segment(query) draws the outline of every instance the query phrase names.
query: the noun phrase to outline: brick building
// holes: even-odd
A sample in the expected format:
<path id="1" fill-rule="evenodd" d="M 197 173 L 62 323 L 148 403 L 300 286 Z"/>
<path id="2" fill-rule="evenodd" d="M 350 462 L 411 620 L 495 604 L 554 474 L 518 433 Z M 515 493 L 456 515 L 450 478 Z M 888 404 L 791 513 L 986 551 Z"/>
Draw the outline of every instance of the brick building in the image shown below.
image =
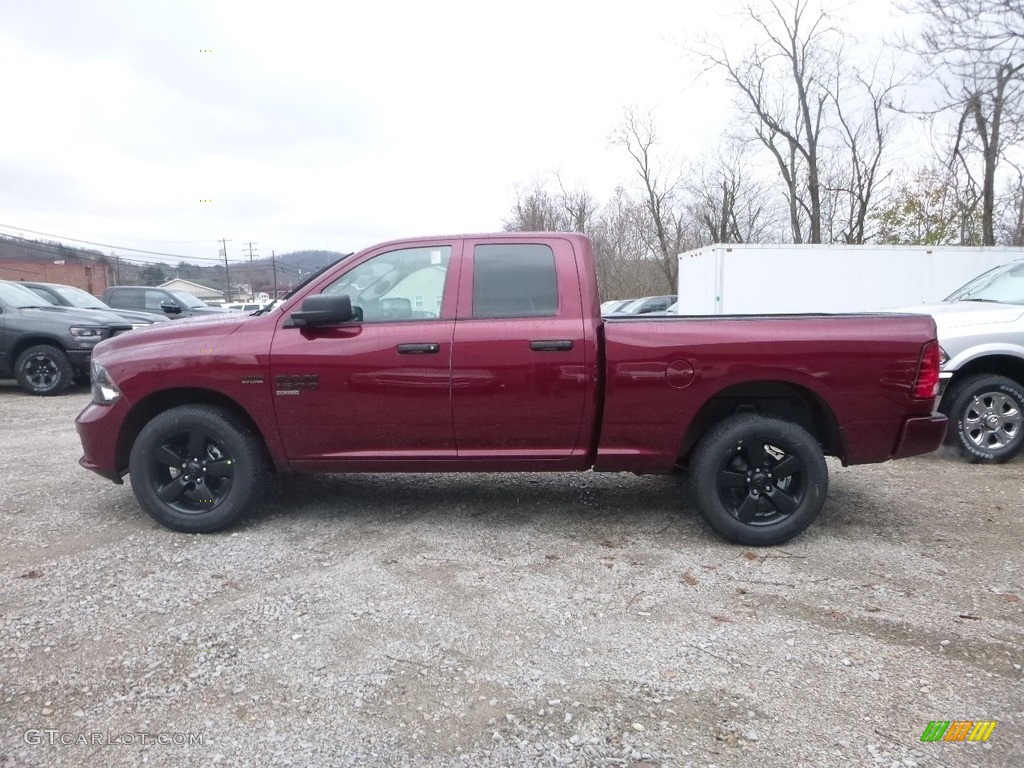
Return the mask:
<path id="1" fill-rule="evenodd" d="M 0 280 L 19 281 L 30 281 L 56 283 L 78 287 L 96 296 L 100 296 L 110 283 L 109 269 L 105 264 L 68 261 L 16 261 L 0 260 Z"/>

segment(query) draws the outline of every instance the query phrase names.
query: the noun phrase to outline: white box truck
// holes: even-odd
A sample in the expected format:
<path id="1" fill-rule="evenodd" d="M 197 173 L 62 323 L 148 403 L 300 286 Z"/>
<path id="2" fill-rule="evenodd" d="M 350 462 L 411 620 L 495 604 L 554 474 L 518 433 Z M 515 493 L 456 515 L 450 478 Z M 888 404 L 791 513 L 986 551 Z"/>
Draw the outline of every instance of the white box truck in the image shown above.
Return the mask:
<path id="1" fill-rule="evenodd" d="M 834 245 L 715 244 L 678 255 L 678 313 L 696 315 L 860 312 L 938 302 L 984 271 L 1024 257 L 1024 248 L 994 247 Z"/>

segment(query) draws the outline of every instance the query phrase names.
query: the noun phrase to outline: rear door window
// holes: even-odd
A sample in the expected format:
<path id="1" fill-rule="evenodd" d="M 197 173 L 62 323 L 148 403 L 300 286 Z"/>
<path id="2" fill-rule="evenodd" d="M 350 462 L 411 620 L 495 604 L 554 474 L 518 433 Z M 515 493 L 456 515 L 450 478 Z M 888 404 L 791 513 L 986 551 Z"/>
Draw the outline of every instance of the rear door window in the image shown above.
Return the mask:
<path id="1" fill-rule="evenodd" d="M 554 256 L 551 247 L 543 244 L 487 244 L 476 246 L 474 250 L 473 285 L 473 318 L 555 317 L 558 309 L 558 292 Z"/>

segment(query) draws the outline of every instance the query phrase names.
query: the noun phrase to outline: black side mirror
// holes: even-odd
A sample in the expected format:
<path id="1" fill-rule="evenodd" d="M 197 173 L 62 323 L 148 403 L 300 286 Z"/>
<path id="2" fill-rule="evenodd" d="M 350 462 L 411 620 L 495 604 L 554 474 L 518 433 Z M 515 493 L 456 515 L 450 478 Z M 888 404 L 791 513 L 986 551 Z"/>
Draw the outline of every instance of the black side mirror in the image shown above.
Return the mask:
<path id="1" fill-rule="evenodd" d="M 351 321 L 354 317 L 350 295 L 343 294 L 323 294 L 311 296 L 303 300 L 301 311 L 293 312 L 290 316 L 291 323 L 297 327 L 311 327 L 338 324 Z"/>
<path id="2" fill-rule="evenodd" d="M 180 306 L 168 301 L 166 301 L 161 303 L 160 307 L 162 311 L 168 314 L 179 314 L 182 310 Z"/>

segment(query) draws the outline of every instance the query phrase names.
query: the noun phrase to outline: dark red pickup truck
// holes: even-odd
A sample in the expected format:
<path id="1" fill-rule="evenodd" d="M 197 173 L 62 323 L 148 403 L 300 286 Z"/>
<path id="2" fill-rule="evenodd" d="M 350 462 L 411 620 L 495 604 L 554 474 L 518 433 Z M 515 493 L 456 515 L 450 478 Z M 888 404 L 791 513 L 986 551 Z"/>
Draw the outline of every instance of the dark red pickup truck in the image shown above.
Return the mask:
<path id="1" fill-rule="evenodd" d="M 730 540 L 760 546 L 787 541 L 805 528 L 820 512 L 829 483 L 824 455 L 838 456 L 844 464 L 877 462 L 933 451 L 945 434 L 945 418 L 934 413 L 940 354 L 933 319 L 917 315 L 601 318 L 592 247 L 581 234 L 502 234 L 402 240 L 375 246 L 327 268 L 270 311 L 158 325 L 100 343 L 93 355 L 93 401 L 77 418 L 86 467 L 118 483 L 127 472 L 139 502 L 158 521 L 177 530 L 203 532 L 220 529 L 238 520 L 269 473 L 315 472 L 564 471 L 587 470 L 662 473 L 688 469 L 694 501 L 708 523 Z"/>

